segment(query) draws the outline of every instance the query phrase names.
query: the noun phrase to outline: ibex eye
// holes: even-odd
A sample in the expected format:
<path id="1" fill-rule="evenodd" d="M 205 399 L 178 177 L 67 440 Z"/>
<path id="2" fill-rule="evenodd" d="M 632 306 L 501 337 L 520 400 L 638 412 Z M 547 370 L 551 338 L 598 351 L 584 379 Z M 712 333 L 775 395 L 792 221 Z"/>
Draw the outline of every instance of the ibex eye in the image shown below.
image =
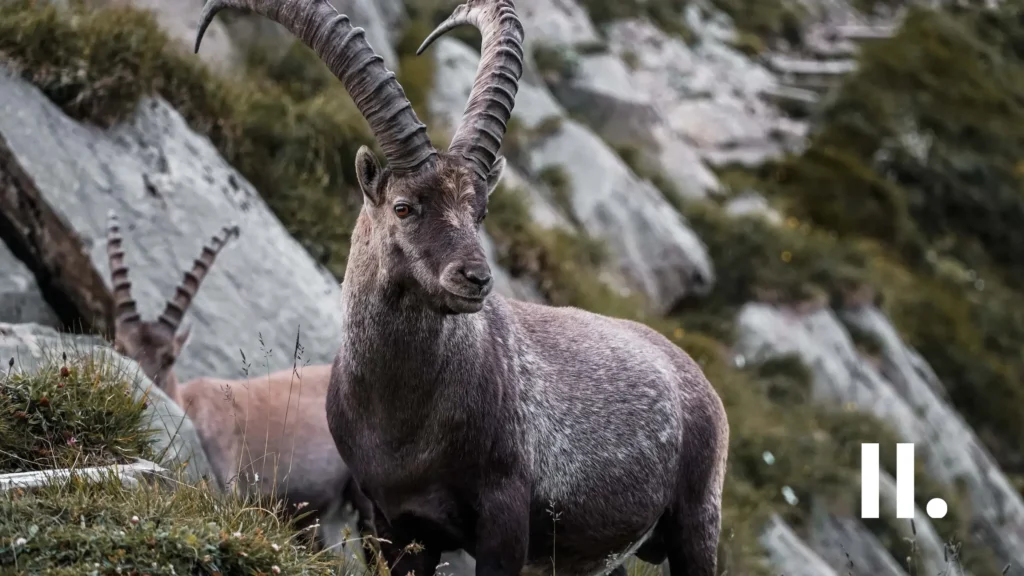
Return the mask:
<path id="1" fill-rule="evenodd" d="M 394 209 L 395 213 L 400 219 L 404 219 L 412 214 L 412 210 L 410 206 L 403 203 L 395 205 Z"/>

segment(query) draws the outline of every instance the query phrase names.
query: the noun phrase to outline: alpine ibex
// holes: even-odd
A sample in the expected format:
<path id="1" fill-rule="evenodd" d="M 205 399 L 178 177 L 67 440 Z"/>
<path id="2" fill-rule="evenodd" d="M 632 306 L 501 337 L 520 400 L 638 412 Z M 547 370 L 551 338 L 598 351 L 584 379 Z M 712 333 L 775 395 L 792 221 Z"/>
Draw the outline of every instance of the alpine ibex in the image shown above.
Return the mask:
<path id="1" fill-rule="evenodd" d="M 327 399 L 327 419 L 339 451 L 374 504 L 376 524 L 394 544 L 384 552 L 392 560 L 414 539 L 425 547 L 423 554 L 403 554 L 394 573 L 430 574 L 443 551 L 463 548 L 476 557 L 477 576 L 515 576 L 526 570 L 572 576 L 619 571 L 629 553 L 655 565 L 667 559 L 674 575 L 714 576 L 729 427 L 722 402 L 697 365 L 686 353 L 647 326 L 567 307 L 559 308 L 514 301 L 490 294 L 493 284 L 478 232 L 506 162 L 498 153 L 523 70 L 523 30 L 511 0 L 469 0 L 426 38 L 419 52 L 441 35 L 462 24 L 474 24 L 482 33 L 481 62 L 461 124 L 446 153 L 435 149 L 395 77 L 357 29 L 326 0 L 208 0 L 201 15 L 196 48 L 215 14 L 225 8 L 245 8 L 277 21 L 313 48 L 343 83 L 377 139 L 388 163 L 386 169 L 366 146 L 356 154 L 356 175 L 365 199 L 355 227 L 342 292 L 343 326 Z"/>
<path id="2" fill-rule="evenodd" d="M 324 406 L 332 366 L 314 365 L 294 370 L 288 369 L 250 380 L 226 380 L 203 377 L 180 384 L 172 370 L 190 334 L 190 328 L 178 329 L 202 282 L 227 240 L 238 234 L 237 228 L 226 228 L 205 247 L 156 322 L 142 321 L 132 294 L 119 223 L 115 213 L 110 213 L 107 233 L 107 246 L 115 310 L 114 350 L 136 361 L 147 376 L 188 414 L 195 427 L 220 485 L 226 488 L 235 482 L 244 493 L 254 487 L 262 496 L 282 496 L 291 513 L 302 503 L 309 503 L 308 514 L 296 523 L 307 529 L 319 517 L 326 529 L 317 532 L 318 543 L 335 546 L 342 527 L 344 500 L 351 502 L 359 515 L 360 531 L 372 533 L 372 508 L 336 450 L 327 422 Z"/>

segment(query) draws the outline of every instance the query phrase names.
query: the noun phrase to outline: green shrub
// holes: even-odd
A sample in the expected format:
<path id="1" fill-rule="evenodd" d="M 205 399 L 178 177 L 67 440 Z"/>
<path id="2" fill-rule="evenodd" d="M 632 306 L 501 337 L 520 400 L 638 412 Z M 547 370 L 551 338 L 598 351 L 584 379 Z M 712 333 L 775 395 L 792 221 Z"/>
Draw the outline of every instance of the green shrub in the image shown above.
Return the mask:
<path id="1" fill-rule="evenodd" d="M 534 46 L 531 53 L 537 71 L 547 84 L 557 84 L 573 78 L 577 72 L 578 62 L 576 55 L 570 50 L 564 47 L 546 45 L 538 42 Z"/>
<path id="2" fill-rule="evenodd" d="M 791 0 L 713 0 L 713 4 L 731 17 L 742 38 L 754 37 L 771 42 L 780 39 L 784 40 L 794 47 L 802 44 L 803 30 L 807 16 L 806 9 L 798 2 Z"/>
<path id="3" fill-rule="evenodd" d="M 280 521 L 276 512 L 229 497 L 215 495 L 204 486 L 188 486 L 175 490 L 154 484 L 126 490 L 115 476 L 96 482 L 74 477 L 26 492 L 19 490 L 0 493 L 0 570 L 8 574 L 83 575 L 92 574 L 180 574 L 229 575 L 260 574 L 340 574 L 345 572 L 338 558 L 306 552 L 297 541 L 290 525 Z"/>
<path id="4" fill-rule="evenodd" d="M 1019 256 L 1024 249 L 1024 106 L 1019 94 L 1024 93 L 1024 31 L 1015 12 L 1019 4 L 998 11 L 968 10 L 956 14 L 920 9 L 912 9 L 898 35 L 865 48 L 858 71 L 846 81 L 834 103 L 823 112 L 823 126 L 812 147 L 811 155 L 830 148 L 843 150 L 846 156 L 874 170 L 899 197 L 883 203 L 908 212 L 929 242 L 948 244 L 943 251 L 963 261 L 1004 267 L 1016 283 L 1024 278 L 1024 266 Z M 875 203 L 878 195 L 870 189 L 868 199 Z M 794 190 L 807 189 L 796 183 Z"/>
<path id="5" fill-rule="evenodd" d="M 82 467 L 127 463 L 137 458 L 152 459 L 151 435 L 146 426 L 145 399 L 137 400 L 132 395 L 132 384 L 126 375 L 115 373 L 104 355 L 99 353 L 68 359 L 53 359 L 37 372 L 28 374 L 17 372 L 0 374 L 0 473 L 28 471 L 75 466 Z"/>

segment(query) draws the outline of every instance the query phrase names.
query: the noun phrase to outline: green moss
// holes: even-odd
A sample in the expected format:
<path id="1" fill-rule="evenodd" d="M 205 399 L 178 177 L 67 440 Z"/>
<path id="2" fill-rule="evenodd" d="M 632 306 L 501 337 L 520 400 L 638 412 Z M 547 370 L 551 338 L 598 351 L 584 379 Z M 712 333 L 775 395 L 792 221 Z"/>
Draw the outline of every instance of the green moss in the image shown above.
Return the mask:
<path id="1" fill-rule="evenodd" d="M 948 242 L 947 252 L 962 260 L 1005 267 L 1015 281 L 1024 278 L 1024 266 L 1019 256 L 1024 247 L 1024 183 L 1021 160 L 1024 156 L 1024 65 L 1019 47 L 1024 43 L 1024 31 L 1011 7 L 995 12 L 967 10 L 958 15 L 919 9 L 912 10 L 898 35 L 865 48 L 858 72 L 848 79 L 833 105 L 823 113 L 823 129 L 813 144 L 816 150 L 836 148 L 883 176 L 930 243 Z"/>
<path id="2" fill-rule="evenodd" d="M 0 4 L 0 60 L 16 68 L 70 116 L 105 126 L 130 116 L 142 96 L 158 95 L 170 102 L 196 131 L 209 137 L 224 157 L 255 186 L 292 235 L 318 260 L 339 277 L 343 274 L 354 217 L 351 183 L 355 183 L 353 157 L 360 144 L 373 144 L 367 125 L 338 81 L 329 82 L 315 69 L 323 67 L 308 50 L 295 48 L 282 64 L 254 71 L 234 82 L 211 75 L 197 57 L 172 44 L 149 13 L 123 8 L 92 10 L 76 7 L 64 10 L 23 0 Z M 317 90 L 299 87 L 311 79 Z"/>
<path id="3" fill-rule="evenodd" d="M 399 58 L 399 72 L 397 77 L 419 118 L 426 123 L 430 124 L 428 100 L 433 89 L 435 72 L 435 59 L 427 55 L 417 56 L 416 51 L 422 42 L 431 32 L 436 25 L 424 17 L 413 19 L 406 27 L 396 47 Z"/>
<path id="4" fill-rule="evenodd" d="M 802 45 L 803 30 L 807 16 L 806 9 L 798 2 L 791 0 L 713 0 L 713 4 L 731 17 L 738 31 L 746 38 L 755 38 L 770 42 L 781 39 L 793 46 Z"/>
<path id="5" fill-rule="evenodd" d="M 640 18 L 649 20 L 662 30 L 670 34 L 675 34 L 688 43 L 692 42 L 695 37 L 682 16 L 687 0 L 581 0 L 581 4 L 587 11 L 593 23 L 600 28 L 615 21 Z"/>
<path id="6" fill-rule="evenodd" d="M 910 218 L 906 198 L 898 187 L 843 150 L 832 147 L 820 146 L 808 150 L 796 160 L 781 163 L 770 177 L 774 185 L 786 190 L 786 212 L 796 217 L 845 235 L 851 234 L 864 235 L 901 247 L 913 241 L 917 232 L 914 223 Z"/>
<path id="7" fill-rule="evenodd" d="M 679 212 L 684 212 L 684 203 L 682 195 L 675 184 L 660 168 L 651 166 L 644 159 L 642 153 L 637 147 L 630 145 L 619 145 L 614 147 L 619 156 L 630 168 L 636 174 L 642 178 L 649 180 L 662 194 L 667 201 Z"/>
<path id="8" fill-rule="evenodd" d="M 538 180 L 546 186 L 551 192 L 555 203 L 567 216 L 571 220 L 575 221 L 575 213 L 571 204 L 572 184 L 571 178 L 565 168 L 559 165 L 547 165 L 540 170 L 537 175 Z"/>
<path id="9" fill-rule="evenodd" d="M 83 467 L 126 463 L 138 458 L 153 459 L 154 455 L 151 445 L 152 436 L 146 427 L 145 400 L 132 397 L 132 385 L 123 375 L 115 373 L 101 353 L 66 359 L 52 359 L 38 372 L 27 374 L 14 372 L 0 374 L 0 466 L 0 473 L 30 471 L 75 465 Z"/>
<path id="10" fill-rule="evenodd" d="M 568 48 L 537 43 L 533 47 L 531 55 L 538 72 L 547 84 L 556 84 L 571 79 L 576 74 L 578 63 L 575 53 Z"/>
<path id="11" fill-rule="evenodd" d="M 289 525 L 280 522 L 274 511 L 213 494 L 204 485 L 175 490 L 155 485 L 126 490 L 116 477 L 90 483 L 74 475 L 70 480 L 27 492 L 13 491 L 0 494 L 0 572 L 15 574 L 77 575 L 82 574 L 216 574 L 232 575 L 255 574 L 344 574 L 344 569 L 339 558 L 307 553 L 299 546 Z"/>
<path id="12" fill-rule="evenodd" d="M 728 339 L 728 333 L 721 328 L 730 326 L 735 312 L 745 303 L 755 301 L 779 304 L 817 302 L 822 305 L 840 301 L 843 294 L 865 282 L 869 254 L 856 245 L 838 242 L 835 236 L 792 219 L 781 228 L 756 215 L 733 217 L 721 208 L 707 201 L 687 203 L 684 213 L 694 230 L 704 242 L 717 269 L 716 290 L 707 298 L 695 303 L 685 314 L 699 323 L 702 329 Z"/>

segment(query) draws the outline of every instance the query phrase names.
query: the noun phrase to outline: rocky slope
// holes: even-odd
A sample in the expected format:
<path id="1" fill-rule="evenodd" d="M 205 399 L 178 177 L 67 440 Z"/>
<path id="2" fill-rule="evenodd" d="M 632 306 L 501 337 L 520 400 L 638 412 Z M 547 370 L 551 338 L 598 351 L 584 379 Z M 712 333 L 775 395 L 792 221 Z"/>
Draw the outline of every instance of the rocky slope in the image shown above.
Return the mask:
<path id="1" fill-rule="evenodd" d="M 1004 64 L 1006 83 L 994 82 L 986 96 L 947 94 L 955 105 L 997 101 L 1016 86 L 1018 24 L 944 11 L 905 14 L 903 3 L 787 2 L 630 2 L 519 0 L 530 58 L 504 148 L 511 166 L 503 189 L 494 194 L 485 240 L 503 294 L 641 319 L 667 334 L 700 361 L 726 402 L 733 430 L 721 557 L 730 574 L 987 574 L 1024 565 L 1024 504 L 1016 481 L 1021 458 L 1016 428 L 986 426 L 984 414 L 1013 413 L 1024 331 L 1010 307 L 1016 270 L 974 223 L 947 218 L 941 231 L 921 219 L 933 204 L 964 206 L 976 189 L 955 170 L 965 154 L 942 156 L 964 132 L 947 131 L 919 94 L 919 84 L 893 81 L 894 70 L 932 87 L 973 80 L 970 65 L 942 67 L 942 46 L 959 42 Z M 239 348 L 255 370 L 289 366 L 300 329 L 303 361 L 327 361 L 336 345 L 338 287 L 353 213 L 351 155 L 366 139 L 365 128 L 323 70 L 276 29 L 243 17 L 226 19 L 220 43 L 202 56 L 223 72 L 211 76 L 134 14 L 69 22 L 60 14 L 13 8 L 0 28 L 0 216 L 1 262 L 0 322 L 81 323 L 103 330 L 111 306 L 101 230 L 107 209 L 116 208 L 129 225 L 126 246 L 142 311 L 155 313 L 206 236 L 231 220 L 240 224 L 241 238 L 223 253 L 189 314 L 194 337 L 178 368 L 179 376 L 239 375 Z M 363 27 L 434 130 L 452 132 L 459 120 L 479 58 L 471 37 L 449 36 L 415 59 L 405 36 L 436 23 L 445 2 L 339 3 Z M 916 524 L 895 520 L 890 444 L 915 441 L 919 460 Z M 883 442 L 883 517 L 877 521 L 859 520 L 859 444 Z M 98 40 L 127 54 L 130 90 L 93 90 L 125 79 L 107 71 L 100 48 L 78 58 L 74 44 L 117 24 L 144 41 Z M 879 117 L 871 126 L 887 127 L 890 100 L 921 112 L 891 120 L 897 132 L 876 135 L 849 118 L 877 100 Z M 161 29 L 190 42 L 191 11 L 154 0 Z M 973 147 L 986 152 L 1007 141 L 989 117 L 971 117 Z M 920 509 L 934 496 L 950 503 L 947 518 L 931 521 Z M 1002 175 L 1002 151 L 969 160 Z M 67 47 L 46 55 L 25 49 L 40 37 Z M 912 176 L 951 192 L 943 197 L 922 196 Z M 258 52 L 269 48 L 272 57 L 246 67 L 240 55 Z M 923 139 L 926 124 L 934 154 L 910 154 Z M 1000 211 L 1012 225 L 1020 206 L 1009 201 Z M 994 26 L 1004 40 L 978 32 Z"/>

